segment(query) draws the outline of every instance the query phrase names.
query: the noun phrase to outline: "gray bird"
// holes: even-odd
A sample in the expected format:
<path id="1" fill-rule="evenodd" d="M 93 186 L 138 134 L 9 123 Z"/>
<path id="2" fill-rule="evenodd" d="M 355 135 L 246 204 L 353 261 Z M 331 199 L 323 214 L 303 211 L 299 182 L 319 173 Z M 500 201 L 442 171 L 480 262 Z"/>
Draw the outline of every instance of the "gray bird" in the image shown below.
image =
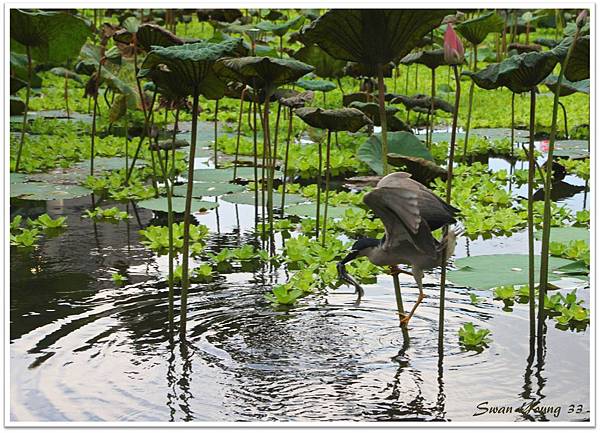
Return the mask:
<path id="1" fill-rule="evenodd" d="M 365 256 L 374 264 L 380 266 L 389 266 L 392 276 L 404 271 L 396 265 L 403 264 L 410 265 L 419 290 L 419 296 L 409 315 L 402 319 L 402 323 L 407 323 L 425 296 L 422 287 L 423 271 L 441 266 L 443 258 L 453 255 L 457 234 L 449 229 L 439 242 L 432 235 L 433 230 L 456 223 L 454 216 L 459 210 L 443 201 L 422 184 L 410 178 L 410 173 L 398 172 L 388 175 L 381 179 L 373 190 L 364 196 L 364 203 L 384 222 L 385 234 L 382 239 L 364 238 L 355 242 L 350 253 L 337 265 L 338 273 L 341 280 L 354 286 L 358 295 L 358 301 L 364 294 L 364 290 L 346 271 L 345 264 L 358 257 Z"/>

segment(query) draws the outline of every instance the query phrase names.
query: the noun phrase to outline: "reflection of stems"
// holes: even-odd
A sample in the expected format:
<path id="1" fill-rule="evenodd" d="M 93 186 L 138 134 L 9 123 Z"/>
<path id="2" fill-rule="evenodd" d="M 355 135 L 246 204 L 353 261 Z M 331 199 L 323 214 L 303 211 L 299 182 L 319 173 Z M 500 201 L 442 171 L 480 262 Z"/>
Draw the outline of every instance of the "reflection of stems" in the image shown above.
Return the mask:
<path id="1" fill-rule="evenodd" d="M 255 207 L 255 225 L 258 224 L 258 168 L 257 155 L 258 151 L 257 146 L 257 100 L 256 102 L 257 95 L 255 90 L 253 90 L 253 138 L 254 176 Z"/>
<path id="2" fill-rule="evenodd" d="M 530 335 L 535 336 L 535 282 L 534 259 L 534 231 L 535 229 L 533 217 L 533 194 L 535 170 L 534 145 L 535 121 L 535 106 L 536 100 L 535 89 L 530 90 L 530 114 L 528 164 L 528 204 L 527 202 L 528 214 L 527 218 L 528 226 L 528 247 L 529 251 L 528 264 L 529 268 L 528 272 L 529 278 L 529 304 L 530 326 Z M 546 199 L 551 195 L 545 191 Z M 543 310 L 543 304 L 538 307 Z M 549 170 L 548 166 L 546 169 Z"/>
<path id="3" fill-rule="evenodd" d="M 454 75 L 456 87 L 453 121 L 451 135 L 449 156 L 448 160 L 446 198 L 446 203 L 451 204 L 452 183 L 454 158 L 456 138 L 456 133 L 461 90 L 459 73 L 457 65 L 453 65 Z M 438 341 L 439 350 L 443 352 L 444 319 L 445 307 L 446 260 L 447 261 L 445 254 L 446 249 L 442 250 L 441 270 L 440 293 L 439 316 Z M 444 230 L 444 237 L 448 232 L 447 225 Z"/>
<path id="4" fill-rule="evenodd" d="M 379 105 L 379 110 L 381 127 L 382 147 L 382 154 L 383 174 L 386 175 L 389 173 L 388 161 L 387 156 L 388 151 L 387 130 L 387 122 L 385 110 L 385 88 L 383 73 L 383 65 L 378 63 L 378 83 Z"/>
<path id="5" fill-rule="evenodd" d="M 289 152 L 292 130 L 292 120 L 293 116 L 292 112 L 292 108 L 290 106 L 289 113 L 288 133 L 287 135 L 285 155 L 284 164 L 283 176 L 282 195 L 281 208 L 282 214 L 285 204 L 286 187 L 288 164 Z"/>
<path id="6" fill-rule="evenodd" d="M 22 130 L 20 140 L 15 167 L 15 171 L 19 170 L 20 161 L 23 147 L 25 139 L 25 135 L 27 127 L 27 121 L 31 89 L 32 71 L 32 67 L 31 48 L 27 44 L 26 49 L 28 64 L 28 78 L 26 90 L 25 108 L 23 116 Z"/>
<path id="7" fill-rule="evenodd" d="M 325 192 L 325 199 L 324 216 L 322 240 L 322 246 L 325 247 L 327 228 L 328 207 L 329 193 L 330 171 L 330 162 L 331 134 L 331 130 L 328 130 L 327 134 L 326 157 L 326 169 Z M 336 133 L 336 142 L 337 140 L 337 131 Z"/>
<path id="8" fill-rule="evenodd" d="M 182 260 L 181 295 L 181 317 L 180 334 L 182 339 L 185 339 L 187 314 L 187 299 L 189 284 L 189 245 L 190 235 L 189 237 L 191 218 L 191 202 L 193 191 L 194 163 L 197 139 L 198 104 L 199 96 L 198 89 L 195 89 L 193 100 L 192 125 L 192 133 L 190 150 L 188 164 L 188 175 L 184 218 L 183 237 Z"/>

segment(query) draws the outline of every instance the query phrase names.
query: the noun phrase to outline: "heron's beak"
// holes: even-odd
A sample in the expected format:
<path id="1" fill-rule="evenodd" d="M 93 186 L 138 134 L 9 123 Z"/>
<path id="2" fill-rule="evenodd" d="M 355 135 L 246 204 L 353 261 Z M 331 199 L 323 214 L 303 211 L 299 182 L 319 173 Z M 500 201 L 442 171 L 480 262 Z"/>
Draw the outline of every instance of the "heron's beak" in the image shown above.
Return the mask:
<path id="1" fill-rule="evenodd" d="M 345 257 L 342 261 L 338 262 L 337 266 L 338 274 L 339 279 L 350 285 L 354 286 L 356 291 L 359 295 L 359 300 L 364 293 L 363 289 L 360 285 L 353 277 L 349 275 L 345 268 L 345 264 L 358 257 L 358 251 L 353 251 Z"/>

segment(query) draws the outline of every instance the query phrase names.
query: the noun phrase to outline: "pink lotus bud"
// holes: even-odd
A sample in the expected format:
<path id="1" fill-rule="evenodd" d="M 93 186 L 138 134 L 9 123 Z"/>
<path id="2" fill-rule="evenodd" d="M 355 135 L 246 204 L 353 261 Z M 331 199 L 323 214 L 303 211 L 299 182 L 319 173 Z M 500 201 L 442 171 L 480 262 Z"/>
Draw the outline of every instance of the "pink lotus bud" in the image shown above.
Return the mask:
<path id="1" fill-rule="evenodd" d="M 579 14 L 576 20 L 576 23 L 577 27 L 581 28 L 585 23 L 586 20 L 588 16 L 588 11 L 587 9 L 583 9 Z"/>
<path id="2" fill-rule="evenodd" d="M 456 65 L 464 63 L 464 49 L 463 45 L 458 36 L 454 30 L 452 24 L 448 23 L 444 36 L 444 58 L 446 63 L 450 65 Z"/>

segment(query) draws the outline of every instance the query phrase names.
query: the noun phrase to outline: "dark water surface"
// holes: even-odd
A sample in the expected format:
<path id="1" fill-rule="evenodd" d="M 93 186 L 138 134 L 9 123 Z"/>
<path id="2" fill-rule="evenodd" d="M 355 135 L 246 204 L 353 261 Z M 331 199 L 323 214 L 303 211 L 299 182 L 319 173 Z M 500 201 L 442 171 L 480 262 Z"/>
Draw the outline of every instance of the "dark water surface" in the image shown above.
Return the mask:
<path id="1" fill-rule="evenodd" d="M 117 224 L 97 223 L 79 217 L 90 204 L 90 197 L 73 200 L 39 203 L 13 202 L 12 210 L 33 216 L 47 211 L 51 216 L 67 215 L 69 227 L 62 236 L 44 240 L 32 253 L 11 248 L 10 272 L 10 420 L 15 421 L 383 421 L 409 420 L 470 421 L 520 421 L 527 420 L 580 421 L 590 419 L 590 331 L 560 331 L 548 320 L 544 357 L 530 357 L 527 305 L 515 304 L 510 312 L 488 292 L 450 286 L 447 290 L 444 356 L 440 358 L 437 345 L 439 290 L 439 271 L 425 276 L 426 297 L 410 323 L 408 337 L 399 330 L 392 280 L 388 275 L 379 276 L 377 284 L 365 286 L 366 295 L 358 306 L 348 286 L 303 299 L 295 309 L 275 311 L 263 297 L 274 283 L 287 280 L 285 271 L 267 269 L 221 275 L 211 284 L 194 285 L 189 296 L 188 341 L 170 343 L 167 328 L 167 256 L 158 257 L 140 245 L 136 218 Z M 220 207 L 197 218 L 212 229 L 207 248 L 214 251 L 251 242 L 254 208 L 220 201 Z M 525 233 L 509 237 L 458 243 L 456 255 L 528 252 Z M 462 350 L 458 343 L 458 329 L 467 321 L 491 330 L 492 343 L 482 353 Z M 404 304 L 410 309 L 418 292 L 412 277 L 401 275 Z M 130 277 L 128 286 L 117 288 L 110 276 L 117 271 Z M 152 212 L 138 210 L 142 227 L 152 219 Z M 589 285 L 577 290 L 589 308 Z M 469 301 L 469 292 L 484 299 L 476 306 Z M 567 204 L 580 210 L 582 196 Z M 538 408 L 516 412 L 523 404 Z M 504 408 L 498 413 L 489 413 L 492 407 Z"/>

